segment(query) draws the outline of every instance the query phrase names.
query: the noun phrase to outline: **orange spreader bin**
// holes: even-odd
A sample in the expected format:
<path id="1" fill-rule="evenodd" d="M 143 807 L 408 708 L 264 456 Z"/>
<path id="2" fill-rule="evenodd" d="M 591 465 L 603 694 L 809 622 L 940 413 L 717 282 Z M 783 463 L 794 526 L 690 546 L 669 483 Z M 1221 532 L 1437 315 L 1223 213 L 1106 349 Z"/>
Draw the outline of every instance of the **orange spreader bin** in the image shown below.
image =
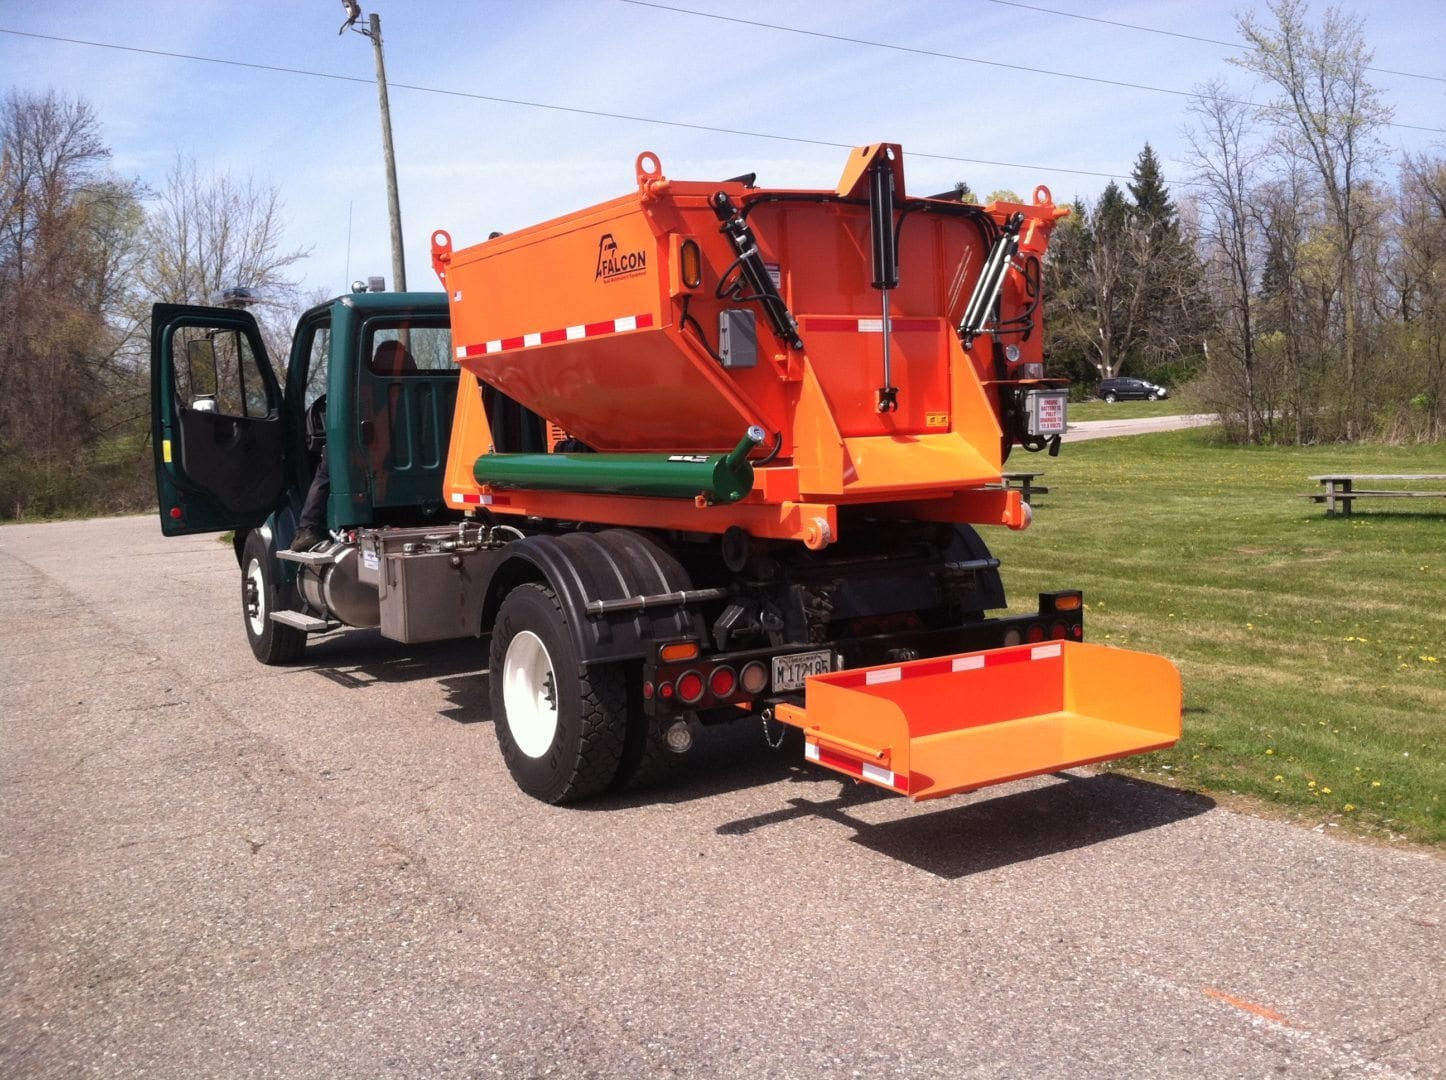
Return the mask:
<path id="1" fill-rule="evenodd" d="M 1017 215 L 1023 218 L 1019 257 L 1003 281 L 998 320 L 1018 326 L 1039 305 L 1038 278 L 1021 270 L 1026 260 L 1042 257 L 1059 210 L 1042 187 L 1030 203 L 971 208 L 906 194 L 900 148 L 882 143 L 854 151 L 838 188 L 800 191 L 752 187 L 746 180 L 684 181 L 666 178 L 655 155 L 644 152 L 633 165 L 637 189 L 620 198 L 456 250 L 447 232 L 433 233 L 433 264 L 449 295 L 456 360 L 464 371 L 446 478 L 447 502 L 466 506 L 488 493 L 471 474 L 479 455 L 502 450 L 481 408 L 465 408 L 483 383 L 496 388 L 597 452 L 691 454 L 727 451 L 754 424 L 767 432 L 752 493 L 731 508 L 678 506 L 580 494 L 564 517 L 719 533 L 736 524 L 758 535 L 803 539 L 801 520 L 817 530 L 842 504 L 894 504 L 917 518 L 1024 526 L 1019 504 L 995 498 L 1003 451 L 994 339 L 987 332 L 965 346 L 956 330 L 997 231 Z M 899 283 L 886 294 L 872 282 L 870 207 L 858 180 L 874 160 L 888 160 L 894 176 Z M 743 216 L 754 238 L 755 285 L 742 283 L 739 252 L 720 226 L 720 200 Z M 768 279 L 797 325 L 797 341 L 777 332 L 755 286 Z M 551 515 L 559 497 L 513 491 L 497 511 Z M 1021 365 L 1041 363 L 1043 332 L 1009 335 Z M 886 343 L 898 408 L 881 412 L 876 396 L 884 378 Z M 738 347 L 735 335 L 752 327 L 756 340 Z M 723 359 L 725 324 L 734 350 Z"/>
<path id="2" fill-rule="evenodd" d="M 850 776 L 922 801 L 1012 780 L 1169 747 L 1180 739 L 1181 687 L 1178 670 L 1164 657 L 1129 650 L 1069 641 L 1048 642 L 818 675 L 806 680 L 804 707 L 780 706 L 776 718 L 804 729 L 807 759 Z"/>

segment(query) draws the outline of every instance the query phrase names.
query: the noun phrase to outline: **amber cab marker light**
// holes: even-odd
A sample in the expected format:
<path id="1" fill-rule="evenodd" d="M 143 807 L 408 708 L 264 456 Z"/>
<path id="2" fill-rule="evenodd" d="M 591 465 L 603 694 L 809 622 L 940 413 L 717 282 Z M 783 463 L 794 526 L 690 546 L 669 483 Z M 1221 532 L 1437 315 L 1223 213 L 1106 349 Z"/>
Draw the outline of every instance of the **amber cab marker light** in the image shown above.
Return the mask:
<path id="1" fill-rule="evenodd" d="M 695 659 L 699 655 L 700 649 L 698 643 L 685 641 L 664 644 L 659 651 L 660 659 L 665 662 L 677 662 Z"/>

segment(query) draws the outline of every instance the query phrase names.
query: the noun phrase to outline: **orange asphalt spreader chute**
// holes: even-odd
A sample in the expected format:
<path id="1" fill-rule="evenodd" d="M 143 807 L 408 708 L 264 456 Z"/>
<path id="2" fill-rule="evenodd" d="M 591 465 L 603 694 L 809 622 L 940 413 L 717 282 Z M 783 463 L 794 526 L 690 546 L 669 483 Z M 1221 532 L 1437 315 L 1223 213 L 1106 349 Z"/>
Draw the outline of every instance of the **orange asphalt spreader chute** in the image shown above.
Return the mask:
<path id="1" fill-rule="evenodd" d="M 1006 648 L 819 675 L 807 680 L 805 708 L 781 705 L 776 718 L 804 729 L 808 760 L 919 800 L 959 793 L 992 784 L 1168 747 L 1179 740 L 1181 693 L 1177 669 L 1163 657 L 1128 650 L 1063 641 Z"/>

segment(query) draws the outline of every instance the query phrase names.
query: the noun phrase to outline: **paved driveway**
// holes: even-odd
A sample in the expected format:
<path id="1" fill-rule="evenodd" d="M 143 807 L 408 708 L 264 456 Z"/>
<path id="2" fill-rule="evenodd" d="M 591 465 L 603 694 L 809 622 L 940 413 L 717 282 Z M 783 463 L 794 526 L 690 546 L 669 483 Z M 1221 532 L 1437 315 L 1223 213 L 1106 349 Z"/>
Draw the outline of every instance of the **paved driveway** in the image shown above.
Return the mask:
<path id="1" fill-rule="evenodd" d="M 514 789 L 497 755 L 474 644 L 411 649 L 359 631 L 312 643 L 303 664 L 271 670 L 250 659 L 238 615 L 239 575 L 229 549 L 210 538 L 163 540 L 153 520 L 136 518 L 0 528 L 0 824 L 4 835 L 0 880 L 0 1074 L 17 1077 L 639 1077 L 1438 1076 L 1445 1072 L 1446 863 L 1432 855 L 1368 846 L 1231 812 L 1185 792 L 1082 771 L 918 806 L 769 755 L 750 728 L 715 732 L 677 783 L 655 793 L 556 810 Z"/>

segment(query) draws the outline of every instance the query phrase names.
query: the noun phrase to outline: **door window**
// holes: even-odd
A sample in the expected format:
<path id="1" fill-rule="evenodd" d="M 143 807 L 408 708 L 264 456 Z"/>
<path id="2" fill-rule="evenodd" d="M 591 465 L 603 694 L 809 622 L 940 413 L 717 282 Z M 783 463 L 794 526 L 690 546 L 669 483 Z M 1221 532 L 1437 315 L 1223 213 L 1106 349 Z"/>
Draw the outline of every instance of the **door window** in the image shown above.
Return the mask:
<path id="1" fill-rule="evenodd" d="M 260 361 L 247 335 L 236 329 L 219 329 L 197 326 L 182 326 L 174 329 L 171 344 L 176 398 L 180 408 L 239 418 L 264 418 L 274 414 L 276 405 L 260 369 Z"/>

